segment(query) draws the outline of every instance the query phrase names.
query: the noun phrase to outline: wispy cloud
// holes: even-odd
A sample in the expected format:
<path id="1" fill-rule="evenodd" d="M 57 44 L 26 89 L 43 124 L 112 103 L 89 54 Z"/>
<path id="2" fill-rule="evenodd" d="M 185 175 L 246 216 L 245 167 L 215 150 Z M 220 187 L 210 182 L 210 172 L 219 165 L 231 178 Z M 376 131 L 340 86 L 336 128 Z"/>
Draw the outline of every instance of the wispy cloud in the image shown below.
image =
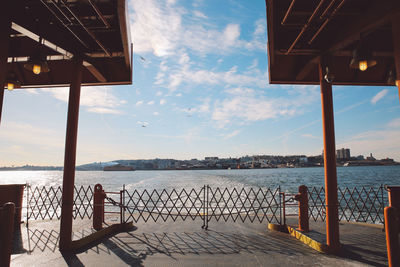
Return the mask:
<path id="1" fill-rule="evenodd" d="M 234 131 L 230 133 L 225 135 L 223 138 L 225 140 L 230 139 L 236 136 L 240 133 L 240 130 L 234 130 Z"/>
<path id="2" fill-rule="evenodd" d="M 236 88 L 231 90 L 227 90 L 228 95 L 229 96 L 222 100 L 216 100 L 214 104 L 214 109 L 212 115 L 212 119 L 218 122 L 220 128 L 231 122 L 239 120 L 241 121 L 248 122 L 260 121 L 279 117 L 280 116 L 288 117 L 293 116 L 296 114 L 301 114 L 303 109 L 316 99 L 314 90 L 310 86 L 308 93 L 303 96 L 299 95 L 295 95 L 294 97 L 280 97 L 276 98 L 268 97 L 263 93 L 247 88 Z"/>
<path id="3" fill-rule="evenodd" d="M 374 105 L 384 97 L 387 95 L 388 91 L 388 89 L 384 89 L 382 90 L 375 95 L 371 100 L 371 103 L 374 104 Z"/>
<path id="4" fill-rule="evenodd" d="M 93 113 L 122 114 L 122 111 L 118 108 L 122 105 L 126 103 L 126 100 L 119 99 L 113 92 L 113 89 L 107 86 L 102 86 L 98 87 L 83 87 L 81 91 L 80 104 L 82 106 L 87 107 L 87 111 Z M 47 88 L 45 89 L 41 89 L 42 91 L 51 94 L 55 98 L 61 101 L 68 103 L 69 93 L 69 88 L 57 88 L 56 90 L 52 88 Z"/>
<path id="5" fill-rule="evenodd" d="M 301 136 L 305 138 L 319 140 L 323 139 L 321 137 L 310 134 L 302 134 Z"/>
<path id="6" fill-rule="evenodd" d="M 137 101 L 135 105 L 137 106 L 141 106 L 143 103 L 143 101 L 139 100 L 141 101 Z"/>
<path id="7" fill-rule="evenodd" d="M 222 29 L 208 23 L 199 24 L 198 19 L 207 20 L 207 16 L 199 11 L 193 11 L 194 17 L 183 16 L 190 12 L 179 5 L 174 1 L 165 2 L 154 0 L 130 0 L 130 5 L 133 11 L 131 15 L 131 31 L 135 44 L 135 49 L 136 53 L 142 53 L 149 52 L 160 57 L 174 55 L 181 48 L 187 48 L 200 53 L 225 53 L 229 51 L 233 48 L 260 49 L 266 49 L 265 21 L 259 20 L 255 23 L 254 27 L 253 40 L 247 41 L 240 39 L 241 32 L 238 24 L 231 23 L 226 25 Z"/>

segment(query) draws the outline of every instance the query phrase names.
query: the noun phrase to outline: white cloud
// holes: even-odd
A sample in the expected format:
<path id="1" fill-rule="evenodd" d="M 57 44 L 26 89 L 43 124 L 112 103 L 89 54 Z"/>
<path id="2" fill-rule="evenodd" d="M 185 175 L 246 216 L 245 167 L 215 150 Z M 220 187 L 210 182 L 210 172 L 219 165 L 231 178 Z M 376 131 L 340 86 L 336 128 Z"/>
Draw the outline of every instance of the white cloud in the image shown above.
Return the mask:
<path id="1" fill-rule="evenodd" d="M 177 97 L 181 97 L 183 95 L 181 93 L 177 93 L 176 95 Z"/>
<path id="2" fill-rule="evenodd" d="M 162 96 L 164 94 L 160 91 L 159 90 L 156 94 L 156 96 Z"/>
<path id="3" fill-rule="evenodd" d="M 143 103 L 143 101 L 139 100 L 141 101 L 137 101 L 135 105 L 137 106 L 141 106 Z"/>
<path id="4" fill-rule="evenodd" d="M 152 101 L 147 102 L 147 105 L 154 105 L 155 101 L 151 100 Z"/>
<path id="5" fill-rule="evenodd" d="M 161 99 L 160 101 L 160 105 L 164 105 L 166 102 L 166 100 L 165 99 Z"/>
<path id="6" fill-rule="evenodd" d="M 236 130 L 224 136 L 223 139 L 227 140 L 228 139 L 232 138 L 238 135 L 240 132 L 239 130 Z"/>
<path id="7" fill-rule="evenodd" d="M 387 92 L 388 94 L 388 89 L 383 89 L 383 90 L 379 92 L 371 99 L 371 103 L 375 105 L 375 104 L 385 96 L 386 96 Z"/>
<path id="8" fill-rule="evenodd" d="M 308 93 L 303 92 L 292 97 L 280 98 L 272 98 L 252 89 L 246 88 L 237 88 L 225 91 L 229 94 L 225 99 L 215 101 L 214 105 L 214 109 L 212 113 L 212 119 L 218 122 L 218 127 L 223 127 L 228 123 L 241 121 L 248 122 L 260 121 L 268 119 L 276 118 L 280 116 L 293 116 L 296 114 L 301 114 L 302 110 L 317 99 L 314 87 L 309 87 L 309 89 L 304 91 Z"/>
<path id="9" fill-rule="evenodd" d="M 368 131 L 360 133 L 350 138 L 346 141 L 338 143 L 338 147 L 351 147 L 352 153 L 355 154 L 369 155 L 369 153 L 373 153 L 377 158 L 384 158 L 389 157 L 393 158 L 399 162 L 400 158 L 398 151 L 400 151 L 400 129 L 382 129 L 384 130 L 372 131 Z"/>
<path id="10" fill-rule="evenodd" d="M 158 116 L 159 114 L 159 112 L 153 112 L 153 115 Z"/>
<path id="11" fill-rule="evenodd" d="M 321 140 L 321 137 L 310 134 L 302 134 L 301 136 L 305 138 L 319 140 Z"/>
<path id="12" fill-rule="evenodd" d="M 88 112 L 97 113 L 119 114 L 123 113 L 117 108 L 126 103 L 126 100 L 122 100 L 113 94 L 112 88 L 105 86 L 92 87 L 90 86 L 88 87 L 82 87 L 81 92 L 80 101 L 80 105 L 86 107 Z M 64 88 L 50 88 L 40 89 L 44 92 L 49 93 L 55 98 L 64 102 L 68 103 L 69 95 L 69 88 L 62 87 Z"/>
<path id="13" fill-rule="evenodd" d="M 394 119 L 387 124 L 388 127 L 391 128 L 400 128 L 400 118 L 395 118 L 397 119 Z"/>
<path id="14" fill-rule="evenodd" d="M 196 10 L 194 11 L 193 12 L 194 16 L 196 16 L 196 17 L 205 19 L 208 18 L 205 14 L 197 10 Z"/>
<path id="15" fill-rule="evenodd" d="M 92 107 L 87 109 L 88 111 L 93 113 L 110 114 L 121 114 L 123 113 L 119 110 L 109 108 L 99 107 Z"/>
<path id="16" fill-rule="evenodd" d="M 144 53 L 148 52 L 160 57 L 174 55 L 182 47 L 187 48 L 200 53 L 225 53 L 234 48 L 240 49 L 244 47 L 248 49 L 266 49 L 266 38 L 265 19 L 256 20 L 253 36 L 253 40 L 248 41 L 240 40 L 240 26 L 237 24 L 227 24 L 223 29 L 218 29 L 217 25 L 213 25 L 207 20 L 207 16 L 199 11 L 193 11 L 194 17 L 186 16 L 182 16 L 190 12 L 178 5 L 175 1 L 164 2 L 153 0 L 130 0 L 129 3 L 133 10 L 131 14 L 131 31 L 135 45 L 135 53 Z M 203 20 L 207 23 L 199 23 L 199 20 Z"/>

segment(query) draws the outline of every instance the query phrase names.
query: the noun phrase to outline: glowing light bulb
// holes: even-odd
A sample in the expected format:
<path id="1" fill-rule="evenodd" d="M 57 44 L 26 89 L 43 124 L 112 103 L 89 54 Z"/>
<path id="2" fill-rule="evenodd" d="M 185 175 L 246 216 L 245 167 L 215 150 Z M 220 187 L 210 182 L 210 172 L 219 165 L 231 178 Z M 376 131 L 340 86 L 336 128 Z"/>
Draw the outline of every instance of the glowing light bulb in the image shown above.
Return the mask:
<path id="1" fill-rule="evenodd" d="M 359 61 L 359 68 L 361 71 L 365 71 L 368 67 L 368 62 L 365 60 L 361 60 L 363 61 Z"/>
<path id="2" fill-rule="evenodd" d="M 33 68 L 32 70 L 34 74 L 40 74 L 41 72 L 41 66 L 36 64 L 35 65 L 34 63 Z"/>
<path id="3" fill-rule="evenodd" d="M 7 82 L 7 88 L 10 92 L 11 91 L 14 89 L 14 84 L 9 82 L 8 84 Z"/>

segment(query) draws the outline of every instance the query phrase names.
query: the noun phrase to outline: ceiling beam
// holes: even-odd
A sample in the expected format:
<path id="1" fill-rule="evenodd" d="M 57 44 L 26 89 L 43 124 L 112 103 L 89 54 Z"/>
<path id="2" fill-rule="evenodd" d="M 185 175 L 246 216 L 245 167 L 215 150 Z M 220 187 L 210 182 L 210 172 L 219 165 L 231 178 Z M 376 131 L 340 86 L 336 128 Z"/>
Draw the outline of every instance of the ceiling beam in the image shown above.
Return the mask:
<path id="1" fill-rule="evenodd" d="M 339 34 L 336 36 L 332 36 L 332 40 L 336 40 L 333 43 L 325 52 L 333 52 L 341 49 L 354 42 L 359 40 L 361 35 L 372 31 L 386 23 L 390 21 L 391 17 L 400 12 L 400 1 L 396 0 L 385 0 L 384 4 L 380 1 L 376 1 L 376 5 L 371 5 L 367 11 L 363 14 L 359 16 L 357 20 L 352 21 L 350 25 L 342 31 L 338 31 Z"/>
<path id="2" fill-rule="evenodd" d="M 56 56 L 52 55 L 47 57 L 48 59 L 53 60 L 67 59 L 68 60 L 73 59 L 74 55 L 66 50 L 48 41 L 49 40 L 42 39 L 41 44 L 61 54 Z M 11 28 L 16 31 L 35 41 L 39 43 L 40 39 L 38 35 L 32 32 L 13 22 Z M 100 82 L 104 83 L 107 81 L 106 79 L 97 68 L 86 60 L 82 63 L 94 77 Z M 28 58 L 24 57 L 20 60 L 27 59 Z M 13 60 L 12 58 L 11 61 Z"/>
<path id="3" fill-rule="evenodd" d="M 340 53 L 339 49 L 340 50 L 353 43 L 359 40 L 361 35 L 372 31 L 386 23 L 396 14 L 400 12 L 400 1 L 396 0 L 386 0 L 384 5 L 379 1 L 374 5 L 370 6 L 370 7 L 364 15 L 360 15 L 357 20 L 355 20 L 350 24 L 348 28 L 344 30 L 339 32 L 338 36 L 332 36 L 333 44 L 318 55 L 306 63 L 303 68 L 299 71 L 296 77 L 296 80 L 300 81 L 306 77 L 314 68 L 315 70 L 315 65 L 318 61 L 318 57 L 323 54 L 333 54 Z"/>

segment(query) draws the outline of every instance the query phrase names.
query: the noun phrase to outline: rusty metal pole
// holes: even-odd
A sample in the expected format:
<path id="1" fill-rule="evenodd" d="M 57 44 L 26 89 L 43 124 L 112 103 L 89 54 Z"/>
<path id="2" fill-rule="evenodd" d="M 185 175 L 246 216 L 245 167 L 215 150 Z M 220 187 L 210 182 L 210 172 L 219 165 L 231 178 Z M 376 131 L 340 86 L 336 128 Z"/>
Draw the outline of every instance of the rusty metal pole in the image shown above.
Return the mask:
<path id="1" fill-rule="evenodd" d="M 79 110 L 81 85 L 82 69 L 82 59 L 78 58 L 73 58 L 73 68 L 72 72 L 69 96 L 68 113 L 65 149 L 64 168 L 63 179 L 62 204 L 60 230 L 60 239 L 59 250 L 69 250 L 72 243 L 72 228 L 73 212 L 74 190 L 76 153 L 78 126 Z"/>
<path id="2" fill-rule="evenodd" d="M 396 81 L 399 93 L 399 101 L 400 99 L 400 18 L 397 14 L 397 16 L 392 17 L 392 34 L 394 51 L 394 55 L 396 71 Z"/>
<path id="3" fill-rule="evenodd" d="M 94 204 L 93 211 L 93 228 L 98 231 L 102 229 L 102 225 L 104 220 L 104 200 L 105 194 L 101 184 L 96 184 L 94 190 L 94 196 L 93 200 Z"/>
<path id="4" fill-rule="evenodd" d="M 399 232 L 397 219 L 397 215 L 396 208 L 392 207 L 385 207 L 384 211 L 385 223 L 386 241 L 387 247 L 387 251 L 389 266 L 390 267 L 400 266 L 400 255 L 399 240 L 398 236 Z"/>
<path id="5" fill-rule="evenodd" d="M 325 188 L 326 214 L 326 238 L 328 247 L 333 253 L 338 251 L 340 247 L 339 234 L 338 205 L 337 182 L 335 141 L 334 122 L 333 102 L 332 91 L 332 85 L 324 79 L 326 64 L 325 59 L 320 58 L 319 67 L 319 73 L 321 92 L 322 116 L 323 129 L 324 151 Z"/>
<path id="6" fill-rule="evenodd" d="M 309 225 L 308 206 L 308 191 L 307 186 L 303 185 L 302 185 L 300 186 L 299 187 L 299 192 L 298 196 L 299 202 L 299 230 L 305 232 L 309 232 Z"/>
<path id="7" fill-rule="evenodd" d="M 1 123 L 2 113 L 4 94 L 4 85 L 6 80 L 7 72 L 7 62 L 9 46 L 9 42 L 11 29 L 11 20 L 10 15 L 11 13 L 10 8 L 7 8 L 8 4 L 2 6 L 0 10 L 0 125 Z"/>
<path id="8" fill-rule="evenodd" d="M 15 203 L 9 202 L 2 206 L 0 221 L 0 231 L 1 235 L 0 242 L 0 266 L 10 266 L 10 260 L 13 242 L 14 229 Z"/>

